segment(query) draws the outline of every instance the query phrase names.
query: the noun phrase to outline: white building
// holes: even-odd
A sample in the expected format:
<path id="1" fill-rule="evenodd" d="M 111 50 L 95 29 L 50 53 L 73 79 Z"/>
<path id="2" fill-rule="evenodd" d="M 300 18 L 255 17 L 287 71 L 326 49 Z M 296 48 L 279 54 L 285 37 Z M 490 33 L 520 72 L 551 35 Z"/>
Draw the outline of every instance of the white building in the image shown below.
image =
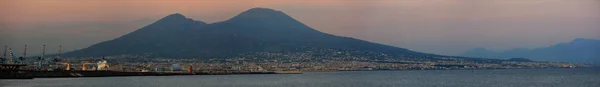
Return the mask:
<path id="1" fill-rule="evenodd" d="M 97 63 L 98 68 L 96 69 L 101 70 L 108 70 L 109 66 L 106 60 L 102 60 Z"/>

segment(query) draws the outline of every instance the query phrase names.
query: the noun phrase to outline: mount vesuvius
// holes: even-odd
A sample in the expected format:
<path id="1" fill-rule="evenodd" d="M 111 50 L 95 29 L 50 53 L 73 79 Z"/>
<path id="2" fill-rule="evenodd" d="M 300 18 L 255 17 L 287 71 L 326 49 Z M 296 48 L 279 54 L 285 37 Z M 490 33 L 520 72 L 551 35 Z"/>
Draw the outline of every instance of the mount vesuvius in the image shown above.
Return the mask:
<path id="1" fill-rule="evenodd" d="M 441 55 L 430 54 L 412 51 L 402 48 L 379 44 L 348 37 L 337 36 L 321 32 L 311 28 L 296 20 L 282 12 L 266 8 L 252 8 L 232 18 L 225 21 L 208 24 L 204 22 L 190 19 L 178 13 L 169 15 L 151 24 L 141 28 L 135 31 L 117 38 L 92 45 L 90 47 L 66 53 L 63 56 L 104 56 L 127 55 L 148 55 L 156 57 L 195 58 L 207 58 L 228 57 L 237 56 L 241 54 L 268 52 L 269 53 L 291 53 L 314 52 L 328 52 L 341 51 L 349 53 L 348 55 L 360 55 L 370 57 L 388 57 L 401 58 L 412 57 L 433 58 Z"/>

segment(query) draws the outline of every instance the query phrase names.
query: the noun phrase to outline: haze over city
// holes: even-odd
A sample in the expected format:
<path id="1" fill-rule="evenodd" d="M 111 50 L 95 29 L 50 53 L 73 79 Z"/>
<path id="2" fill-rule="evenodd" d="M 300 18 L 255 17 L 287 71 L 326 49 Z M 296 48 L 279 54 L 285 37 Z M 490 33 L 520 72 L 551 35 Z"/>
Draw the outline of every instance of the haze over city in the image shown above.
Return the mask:
<path id="1" fill-rule="evenodd" d="M 283 1 L 257 0 L 235 1 L 189 1 L 185 0 L 168 2 L 156 0 L 144 1 L 74 1 L 70 0 L 60 1 L 18 1 L 0 1 L 0 29 L 0 44 L 12 47 L 14 52 L 22 52 L 22 45 L 29 45 L 29 54 L 36 55 L 40 53 L 42 44 L 48 45 L 48 53 L 56 53 L 59 44 L 63 46 L 63 52 L 84 48 L 90 45 L 115 38 L 133 31 L 149 24 L 167 15 L 175 13 L 181 13 L 192 19 L 212 23 L 226 20 L 249 8 L 258 7 L 270 8 L 284 12 L 299 21 L 317 30 L 327 33 L 355 38 L 405 48 L 416 51 L 430 53 L 449 55 L 457 55 L 469 49 L 480 47 L 496 50 L 504 50 L 516 48 L 533 48 L 549 46 L 557 43 L 568 42 L 576 38 L 600 39 L 600 5 L 598 0 L 580 0 L 576 1 L 554 0 L 429 0 L 414 0 L 358 1 L 329 0 L 325 1 L 310 0 L 306 1 Z"/>

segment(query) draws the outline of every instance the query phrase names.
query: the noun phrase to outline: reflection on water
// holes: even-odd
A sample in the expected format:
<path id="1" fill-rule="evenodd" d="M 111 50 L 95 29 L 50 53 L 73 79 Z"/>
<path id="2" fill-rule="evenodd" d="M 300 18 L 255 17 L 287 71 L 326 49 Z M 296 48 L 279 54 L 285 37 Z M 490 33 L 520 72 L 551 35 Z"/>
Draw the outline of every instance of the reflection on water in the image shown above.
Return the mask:
<path id="1" fill-rule="evenodd" d="M 402 71 L 358 71 L 336 72 L 306 72 L 303 74 L 272 74 L 268 75 L 264 74 L 258 75 L 210 75 L 188 76 L 149 76 L 127 77 L 108 77 L 86 78 L 46 78 L 30 80 L 0 80 L 2 87 L 103 87 L 196 87 L 200 86 L 205 87 L 401 87 L 491 87 L 600 87 L 600 69 L 596 68 L 587 68 L 583 69 L 510 69 L 488 70 L 444 70 Z"/>

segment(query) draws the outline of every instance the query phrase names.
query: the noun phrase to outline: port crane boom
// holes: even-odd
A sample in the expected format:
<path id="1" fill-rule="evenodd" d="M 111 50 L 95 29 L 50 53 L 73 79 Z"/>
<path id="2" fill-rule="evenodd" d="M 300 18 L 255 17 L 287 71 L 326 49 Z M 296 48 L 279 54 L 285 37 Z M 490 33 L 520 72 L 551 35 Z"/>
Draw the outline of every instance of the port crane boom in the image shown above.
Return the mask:
<path id="1" fill-rule="evenodd" d="M 94 62 L 83 62 L 82 65 L 82 71 L 86 71 L 87 70 L 87 66 L 85 65 L 92 64 L 98 64 Z"/>
<path id="2" fill-rule="evenodd" d="M 64 62 L 59 62 L 55 64 L 57 64 L 58 67 L 58 64 L 66 65 L 66 69 L 64 69 L 68 71 L 71 70 L 70 63 Z"/>

